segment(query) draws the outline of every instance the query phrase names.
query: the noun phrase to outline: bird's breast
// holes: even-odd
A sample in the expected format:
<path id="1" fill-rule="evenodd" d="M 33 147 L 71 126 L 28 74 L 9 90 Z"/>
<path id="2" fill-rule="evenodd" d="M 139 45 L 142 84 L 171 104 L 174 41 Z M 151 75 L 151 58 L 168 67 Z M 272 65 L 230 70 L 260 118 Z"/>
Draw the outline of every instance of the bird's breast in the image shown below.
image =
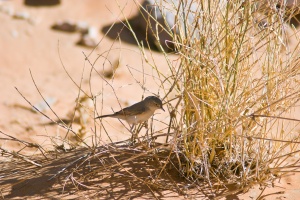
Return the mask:
<path id="1" fill-rule="evenodd" d="M 125 120 L 130 124 L 136 124 L 141 123 L 149 119 L 154 113 L 153 111 L 149 110 L 148 111 L 137 115 L 129 116 L 125 116 L 124 120 Z"/>

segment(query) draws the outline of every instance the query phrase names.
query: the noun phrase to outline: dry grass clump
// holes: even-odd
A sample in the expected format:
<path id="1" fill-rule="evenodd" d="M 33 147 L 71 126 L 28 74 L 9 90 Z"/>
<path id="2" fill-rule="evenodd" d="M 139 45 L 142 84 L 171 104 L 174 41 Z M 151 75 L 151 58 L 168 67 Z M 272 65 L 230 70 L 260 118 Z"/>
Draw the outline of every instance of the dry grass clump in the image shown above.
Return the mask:
<path id="1" fill-rule="evenodd" d="M 102 121 L 94 120 L 94 127 L 90 129 L 86 118 L 92 119 L 99 114 L 96 108 L 94 116 L 83 116 L 85 106 L 79 97 L 84 93 L 84 99 L 92 100 L 95 107 L 97 99 L 104 98 L 103 94 L 92 92 L 91 74 L 96 72 L 110 88 L 118 100 L 115 89 L 94 67 L 102 56 L 108 62 L 107 56 L 115 49 L 112 48 L 100 55 L 93 62 L 89 56 L 84 56 L 90 68 L 89 75 L 90 92 L 84 92 L 81 83 L 77 84 L 70 78 L 78 88 L 79 93 L 71 124 L 66 124 L 61 120 L 57 121 L 49 119 L 66 130 L 76 140 L 74 144 L 67 140 L 67 136 L 62 140 L 71 147 L 81 144 L 86 147 L 79 155 L 74 154 L 57 168 L 54 161 L 48 164 L 49 170 L 44 170 L 49 180 L 61 179 L 64 191 L 74 186 L 78 190 L 82 188 L 95 191 L 92 196 L 112 195 L 131 197 L 139 192 L 140 197 L 148 196 L 158 199 L 164 196 L 163 192 L 170 191 L 183 195 L 188 194 L 187 190 L 194 186 L 201 191 L 209 184 L 209 189 L 202 193 L 218 194 L 232 184 L 246 190 L 254 184 L 258 183 L 264 186 L 271 183 L 282 174 L 297 169 L 298 160 L 290 160 L 299 150 L 300 139 L 297 130 L 300 120 L 293 118 L 292 114 L 300 99 L 299 68 L 299 42 L 297 29 L 287 23 L 295 19 L 292 11 L 283 5 L 279 8 L 273 1 L 265 1 L 265 5 L 257 1 L 204 1 L 178 0 L 165 6 L 155 5 L 163 14 L 165 9 L 174 11 L 175 26 L 168 27 L 166 18 L 163 24 L 156 24 L 156 18 L 150 15 L 145 15 L 146 10 L 141 8 L 145 19 L 150 21 L 147 34 L 161 50 L 169 67 L 170 75 L 163 74 L 155 63 L 145 54 L 144 45 L 135 38 L 145 60 L 154 70 L 152 77 L 159 86 L 160 94 L 170 113 L 169 122 L 162 122 L 163 129 L 157 130 L 151 125 L 145 130 L 142 125 L 137 126 L 131 134 L 139 134 L 138 143 L 128 145 L 127 141 L 113 142 Z M 175 65 L 160 39 L 162 31 L 173 38 L 173 45 L 179 58 L 179 65 Z M 75 118 L 79 118 L 81 130 L 73 131 L 72 124 Z M 101 136 L 102 131 L 106 133 L 112 142 L 108 144 L 103 142 Z M 84 140 L 88 131 L 92 132 L 92 145 Z M 126 19 L 124 25 L 135 35 L 130 23 Z M 160 143 L 154 140 L 166 136 L 166 143 Z M 136 81 L 144 91 L 151 91 L 142 83 Z M 151 77 L 143 71 L 139 71 L 143 76 Z M 59 156 L 62 151 L 56 147 L 56 151 Z M 27 158 L 23 160 L 32 164 Z M 118 68 L 113 68 L 113 74 Z M 182 182 L 182 176 L 186 182 Z"/>
<path id="2" fill-rule="evenodd" d="M 196 181 L 207 180 L 212 186 L 215 181 L 222 185 L 235 184 L 245 187 L 255 183 L 266 184 L 273 180 L 281 174 L 280 172 L 296 163 L 285 163 L 287 159 L 299 152 L 299 135 L 295 128 L 300 120 L 292 119 L 290 114 L 300 99 L 299 76 L 299 40 L 294 43 L 298 33 L 294 27 L 289 27 L 287 21 L 292 17 L 286 17 L 288 8 L 282 5 L 279 9 L 273 1 L 268 1 L 264 4 L 254 1 L 199 1 L 195 2 L 187 1 L 180 1 L 179 6 L 174 4 L 173 8 L 178 10 L 182 6 L 191 7 L 196 3 L 198 11 L 192 13 L 178 12 L 176 18 L 176 33 L 172 32 L 174 43 L 181 60 L 179 67 L 169 66 L 175 75 L 172 77 L 181 105 L 177 112 L 177 123 L 171 127 L 175 132 L 179 132 L 175 141 L 177 147 L 176 151 L 180 159 L 179 168 L 186 178 Z M 195 18 L 192 23 L 185 18 L 191 13 Z"/>

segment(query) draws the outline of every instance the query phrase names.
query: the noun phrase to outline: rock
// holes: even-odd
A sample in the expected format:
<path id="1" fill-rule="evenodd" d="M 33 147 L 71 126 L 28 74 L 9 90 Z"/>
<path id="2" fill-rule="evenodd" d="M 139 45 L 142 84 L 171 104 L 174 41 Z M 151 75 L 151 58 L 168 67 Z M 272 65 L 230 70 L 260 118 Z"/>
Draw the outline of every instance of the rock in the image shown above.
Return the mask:
<path id="1" fill-rule="evenodd" d="M 174 34 L 180 35 L 181 40 L 189 36 L 190 39 L 190 34 L 193 32 L 191 39 L 199 39 L 200 35 L 199 32 L 201 24 L 200 23 L 200 13 L 198 3 L 191 0 L 184 1 L 178 0 L 169 0 L 165 1 L 157 0 L 145 0 L 140 10 L 141 14 L 136 17 L 135 25 L 139 26 L 142 30 L 147 30 L 147 35 L 149 36 L 148 41 L 150 40 L 155 43 L 157 37 L 159 38 L 158 47 L 160 50 L 160 45 L 165 50 L 169 50 L 174 48 L 173 41 Z M 195 31 L 193 29 L 198 26 Z M 180 8 L 179 12 L 176 11 Z M 184 29 L 186 28 L 187 34 Z M 145 20 L 139 20 L 141 19 L 147 19 Z M 189 24 L 186 27 L 185 24 Z M 184 3 L 182 6 L 182 1 Z"/>
<path id="2" fill-rule="evenodd" d="M 91 27 L 89 28 L 87 33 L 82 33 L 81 36 L 80 40 L 76 43 L 79 45 L 92 48 L 96 47 L 98 43 L 97 39 L 98 35 L 98 32 L 96 28 L 95 27 Z"/>
<path id="3" fill-rule="evenodd" d="M 80 39 L 77 43 L 79 45 L 92 48 L 96 47 L 97 43 L 95 39 L 91 37 L 87 34 L 83 34 Z"/>
<path id="4" fill-rule="evenodd" d="M 89 29 L 89 24 L 87 22 L 83 21 L 80 21 L 76 23 L 76 27 L 77 31 L 84 34 L 88 33 Z"/>
<path id="5" fill-rule="evenodd" d="M 79 32 L 84 34 L 88 33 L 90 28 L 89 29 L 89 24 L 87 22 L 83 21 L 76 22 L 71 20 L 67 20 L 63 21 L 62 20 L 57 22 L 52 26 L 52 29 L 62 31 L 71 33 L 74 32 Z"/>
<path id="6" fill-rule="evenodd" d="M 68 21 L 59 21 L 51 27 L 52 29 L 71 33 L 73 32 L 76 32 L 77 30 L 77 24 L 74 22 L 70 20 L 66 20 Z"/>
<path id="7" fill-rule="evenodd" d="M 201 9 L 197 1 L 189 0 L 145 0 L 140 9 L 140 14 L 134 19 L 133 25 L 139 27 L 142 31 L 146 31 L 147 38 L 148 42 L 152 42 L 161 50 L 174 50 L 173 38 L 176 37 L 184 41 L 187 37 L 191 41 L 200 39 L 200 33 L 202 29 L 202 25 L 201 23 L 203 18 Z M 300 0 L 295 0 L 279 1 L 277 3 L 270 4 L 269 0 L 257 1 L 258 12 L 262 14 L 270 12 L 270 9 L 287 8 L 286 15 L 292 14 L 294 15 L 300 13 Z M 269 25 L 264 21 L 258 21 L 260 28 L 264 28 Z M 223 7 L 227 5 L 225 0 L 219 1 L 220 6 L 220 10 L 224 10 Z M 293 22 L 297 27 L 300 23 Z"/>
<path id="8" fill-rule="evenodd" d="M 59 0 L 25 0 L 25 5 L 30 6 L 53 6 L 58 5 L 62 2 Z"/>

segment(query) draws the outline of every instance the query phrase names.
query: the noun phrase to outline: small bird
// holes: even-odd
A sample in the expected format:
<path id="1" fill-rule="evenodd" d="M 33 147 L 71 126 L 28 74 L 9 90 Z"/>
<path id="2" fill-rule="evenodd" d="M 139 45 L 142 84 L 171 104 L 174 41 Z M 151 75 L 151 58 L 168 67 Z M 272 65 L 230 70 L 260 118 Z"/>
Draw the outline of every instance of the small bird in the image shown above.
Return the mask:
<path id="1" fill-rule="evenodd" d="M 131 106 L 125 108 L 113 114 L 99 116 L 94 119 L 100 118 L 111 117 L 121 119 L 127 121 L 128 124 L 133 124 L 133 125 L 141 123 L 149 119 L 154 113 L 157 109 L 161 109 L 165 111 L 162 106 L 162 102 L 158 97 L 152 96 L 148 96 L 143 100 Z"/>

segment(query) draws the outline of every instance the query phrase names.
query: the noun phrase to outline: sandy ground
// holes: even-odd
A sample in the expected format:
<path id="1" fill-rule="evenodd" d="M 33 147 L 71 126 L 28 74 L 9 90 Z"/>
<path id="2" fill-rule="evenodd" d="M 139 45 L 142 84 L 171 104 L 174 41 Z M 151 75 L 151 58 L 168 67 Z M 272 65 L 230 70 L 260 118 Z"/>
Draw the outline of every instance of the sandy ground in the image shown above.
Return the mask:
<path id="1" fill-rule="evenodd" d="M 14 1 L 0 1 L 1 10 L 0 15 L 1 28 L 0 33 L 0 76 L 1 80 L 0 89 L 1 94 L 0 103 L 0 130 L 5 133 L 24 141 L 40 144 L 47 150 L 53 149 L 55 145 L 62 145 L 61 138 L 64 138 L 67 133 L 65 129 L 50 124 L 50 120 L 32 110 L 31 107 L 17 91 L 15 87 L 35 106 L 44 101 L 39 92 L 49 101 L 54 112 L 62 119 L 70 120 L 75 106 L 79 91 L 77 86 L 82 79 L 82 91 L 90 94 L 97 95 L 96 104 L 98 112 L 105 114 L 112 112 L 112 108 L 116 111 L 122 107 L 141 100 L 142 95 L 147 96 L 153 94 L 162 94 L 163 91 L 156 79 L 157 75 L 150 65 L 143 60 L 140 52 L 129 32 L 125 30 L 120 35 L 123 40 L 114 40 L 120 30 L 121 21 L 125 16 L 132 19 L 137 13 L 136 5 L 131 1 L 120 1 L 108 0 L 81 0 L 63 1 L 57 6 L 25 6 L 24 1 L 16 0 Z M 51 29 L 51 25 L 60 20 L 84 21 L 97 29 L 98 39 L 102 43 L 92 52 L 91 48 L 82 47 L 76 44 L 80 37 L 80 33 L 68 33 Z M 300 192 L 299 175 L 290 174 L 275 183 L 275 187 L 268 188 L 264 191 L 265 199 L 298 199 Z M 131 136 L 123 125 L 118 120 L 104 120 L 110 138 L 115 142 L 127 139 Z M 145 55 L 149 56 L 150 64 L 154 62 L 158 63 L 159 70 L 165 74 L 169 73 L 166 61 L 160 53 L 152 51 L 153 61 L 148 50 Z M 225 199 L 256 199 L 262 191 L 256 186 L 246 194 L 234 196 L 229 196 Z M 24 145 L 14 141 L 1 141 L 1 147 L 11 151 L 19 151 Z M 33 197 L 50 198 L 43 189 L 43 193 L 11 193 L 11 198 Z M 97 134 L 103 144 L 111 142 L 103 129 L 99 130 L 99 125 L 94 125 L 89 121 L 91 127 L 97 127 Z M 118 66 L 113 79 L 105 79 L 102 75 L 102 71 L 110 71 L 113 66 Z M 169 118 L 168 112 L 163 113 L 159 111 L 154 118 L 167 123 Z M 9 13 L 24 12 L 29 13 L 29 19 L 16 19 Z M 43 112 L 55 121 L 59 119 L 45 106 Z M 107 30 L 114 23 L 118 23 L 112 34 L 105 36 L 103 30 Z M 91 144 L 94 128 L 90 128 L 86 134 L 87 142 Z M 95 71 L 91 71 L 91 66 L 85 59 L 85 55 L 90 55 L 89 59 L 94 65 Z M 175 193 L 163 195 L 170 198 L 185 198 Z M 59 196 L 60 191 L 56 190 L 57 198 L 71 199 L 73 195 Z M 159 132 L 166 126 L 162 123 L 158 123 L 154 126 Z M 93 118 L 93 111 L 86 111 L 87 118 Z M 33 149 L 27 148 L 21 152 L 32 154 Z M 174 64 L 176 64 L 176 56 L 171 54 Z M 94 108 L 90 101 L 86 108 Z M 74 129 L 78 130 L 80 125 L 74 124 Z M 143 194 L 139 193 L 138 199 L 143 199 Z M 141 76 L 143 69 L 147 76 Z M 129 192 L 125 198 L 132 197 Z M 99 54 L 101 56 L 95 63 Z M 123 8 L 123 14 L 119 10 Z"/>
<path id="2" fill-rule="evenodd" d="M 44 97 L 52 102 L 51 107 L 60 118 L 69 119 L 76 105 L 75 101 L 78 96 L 78 88 L 67 75 L 68 74 L 79 86 L 83 69 L 82 88 L 83 92 L 90 92 L 89 81 L 91 81 L 91 92 L 98 97 L 96 101 L 99 112 L 107 114 L 112 112 L 112 108 L 116 111 L 125 106 L 141 100 L 142 95 L 146 96 L 159 93 L 158 85 L 153 83 L 151 75 L 155 76 L 152 70 L 144 63 L 136 46 L 116 41 L 104 36 L 101 30 L 122 18 L 124 13 L 126 17 L 134 16 L 137 12 L 136 6 L 132 2 L 119 5 L 113 1 L 89 1 L 70 4 L 64 1 L 59 6 L 47 7 L 23 7 L 23 1 L 5 2 L 5 7 L 10 7 L 17 11 L 27 11 L 30 15 L 30 21 L 14 19 L 5 13 L 1 13 L 2 29 L 1 34 L 1 52 L 3 56 L 1 60 L 1 71 L 2 83 L 0 87 L 2 93 L 1 104 L 1 130 L 21 139 L 25 139 L 30 142 L 48 142 L 47 135 L 63 137 L 65 133 L 62 129 L 44 125 L 50 121 L 39 114 L 34 114 L 29 105 L 14 88 L 15 86 L 34 106 L 44 101 L 37 90 L 31 77 L 30 70 L 37 86 Z M 91 66 L 85 61 L 85 56 L 91 53 L 92 49 L 76 45 L 80 37 L 80 33 L 68 33 L 51 30 L 51 26 L 59 20 L 85 21 L 98 30 L 98 38 L 102 42 L 89 58 L 92 63 L 101 54 L 94 67 L 97 72 L 93 71 L 89 78 Z M 101 75 L 103 70 L 109 71 L 117 62 L 120 66 L 116 72 L 113 80 L 104 81 Z M 124 127 L 116 120 L 110 120 L 112 127 L 116 127 L 121 132 L 111 137 L 118 140 L 123 138 Z M 143 68 L 150 76 L 145 78 L 145 86 L 148 91 L 144 91 L 138 82 L 142 82 L 141 73 Z M 161 70 L 166 71 L 163 65 L 162 55 L 154 53 L 156 61 L 161 63 Z M 51 111 L 44 106 L 46 114 L 54 120 L 58 120 Z M 14 144 L 3 144 L 9 148 Z M 124 6 L 123 14 L 119 11 Z M 127 37 L 126 33 L 121 36 Z M 105 61 L 103 57 L 109 59 Z M 117 104 L 119 98 L 120 105 Z M 67 70 L 66 74 L 63 67 Z M 114 92 L 111 87 L 115 88 Z M 111 48 L 111 52 L 107 52 Z"/>

